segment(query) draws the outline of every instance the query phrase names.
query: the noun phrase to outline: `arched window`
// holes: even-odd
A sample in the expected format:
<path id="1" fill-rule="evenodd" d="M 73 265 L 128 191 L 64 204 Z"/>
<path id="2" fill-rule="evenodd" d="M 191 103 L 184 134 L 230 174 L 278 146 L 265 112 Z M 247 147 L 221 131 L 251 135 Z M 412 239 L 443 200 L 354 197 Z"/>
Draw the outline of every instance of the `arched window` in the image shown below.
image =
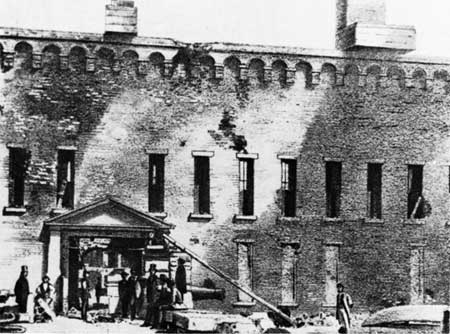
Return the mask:
<path id="1" fill-rule="evenodd" d="M 448 76 L 448 72 L 445 70 L 438 70 L 440 71 L 435 71 L 433 75 L 434 80 L 433 81 L 433 90 L 437 92 L 445 92 L 447 85 Z"/>
<path id="2" fill-rule="evenodd" d="M 15 53 L 14 64 L 17 69 L 30 70 L 31 70 L 32 66 L 32 58 L 33 50 L 31 45 L 25 42 L 19 42 L 15 47 Z"/>
<path id="3" fill-rule="evenodd" d="M 405 73 L 401 68 L 394 66 L 393 66 L 388 69 L 387 74 L 387 88 L 397 89 L 401 89 L 405 87 Z"/>
<path id="4" fill-rule="evenodd" d="M 328 63 L 324 63 L 321 69 L 320 80 L 322 85 L 327 87 L 334 86 L 336 82 L 336 69 L 334 65 Z"/>
<path id="5" fill-rule="evenodd" d="M 296 64 L 296 69 L 295 86 L 301 87 L 304 88 L 308 88 L 312 86 L 312 66 L 308 63 L 303 61 Z"/>
<path id="6" fill-rule="evenodd" d="M 42 62 L 43 70 L 52 71 L 58 70 L 60 67 L 60 48 L 54 45 L 48 45 L 43 49 Z"/>
<path id="7" fill-rule="evenodd" d="M 224 62 L 224 80 L 230 80 L 234 81 L 239 79 L 240 77 L 240 67 L 241 63 L 239 59 L 238 58 L 234 56 L 229 56 L 231 57 L 226 58 Z"/>
<path id="8" fill-rule="evenodd" d="M 423 69 L 419 68 L 413 72 L 412 76 L 414 87 L 417 89 L 425 90 L 427 87 L 427 82 L 426 77 L 427 77 L 426 73 Z"/>
<path id="9" fill-rule="evenodd" d="M 156 75 L 162 77 L 164 74 L 164 62 L 165 58 L 162 54 L 158 52 L 154 52 L 149 56 L 150 66 L 149 74 L 152 75 Z"/>
<path id="10" fill-rule="evenodd" d="M 69 65 L 69 69 L 75 71 L 80 72 L 84 72 L 86 69 L 86 51 L 83 47 L 75 46 L 70 50 L 68 59 Z"/>
<path id="11" fill-rule="evenodd" d="M 283 88 L 286 84 L 287 76 L 286 72 L 287 66 L 285 62 L 281 60 L 276 60 L 272 65 L 272 79 L 273 81 L 279 83 Z"/>
<path id="12" fill-rule="evenodd" d="M 344 71 L 344 85 L 346 86 L 353 87 L 357 87 L 359 83 L 359 70 L 357 66 L 353 64 L 350 64 L 345 66 Z"/>
<path id="13" fill-rule="evenodd" d="M 215 75 L 215 60 L 210 56 L 201 56 L 199 60 L 199 64 L 200 66 L 199 71 L 199 75 L 201 78 L 214 79 Z"/>
<path id="14" fill-rule="evenodd" d="M 127 74 L 133 75 L 138 73 L 138 63 L 139 55 L 133 50 L 127 50 L 123 53 L 122 58 L 123 58 L 122 63 L 122 71 Z"/>
<path id="15" fill-rule="evenodd" d="M 96 65 L 97 70 L 108 70 L 108 71 L 112 69 L 114 62 L 115 55 L 113 50 L 106 48 L 100 48 L 97 52 L 97 67 Z"/>
<path id="16" fill-rule="evenodd" d="M 263 61 L 259 59 L 253 59 L 249 62 L 248 75 L 248 79 L 250 84 L 252 85 L 256 85 L 260 84 L 264 82 L 264 67 L 265 65 Z"/>
<path id="17" fill-rule="evenodd" d="M 184 78 L 182 77 L 189 78 L 191 75 L 191 61 L 189 57 L 185 52 L 179 51 L 174 57 L 172 61 L 173 61 L 173 76 Z"/>
<path id="18" fill-rule="evenodd" d="M 381 68 L 377 65 L 373 65 L 366 69 L 366 87 L 369 89 L 376 89 L 379 85 L 381 72 Z"/>

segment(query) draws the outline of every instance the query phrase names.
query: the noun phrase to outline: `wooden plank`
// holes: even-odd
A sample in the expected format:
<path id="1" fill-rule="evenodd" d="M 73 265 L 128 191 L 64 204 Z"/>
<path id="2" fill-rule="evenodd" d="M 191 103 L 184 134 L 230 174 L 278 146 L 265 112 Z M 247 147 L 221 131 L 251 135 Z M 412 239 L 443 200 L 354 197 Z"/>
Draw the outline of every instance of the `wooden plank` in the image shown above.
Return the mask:
<path id="1" fill-rule="evenodd" d="M 255 294 L 250 290 L 243 286 L 236 280 L 230 277 L 218 269 L 210 265 L 199 256 L 184 246 L 179 243 L 174 239 L 168 235 L 164 234 L 163 236 L 165 240 L 173 245 L 190 256 L 202 265 L 241 291 L 249 296 L 262 305 L 268 308 L 295 327 L 295 321 L 282 312 L 275 306 Z"/>

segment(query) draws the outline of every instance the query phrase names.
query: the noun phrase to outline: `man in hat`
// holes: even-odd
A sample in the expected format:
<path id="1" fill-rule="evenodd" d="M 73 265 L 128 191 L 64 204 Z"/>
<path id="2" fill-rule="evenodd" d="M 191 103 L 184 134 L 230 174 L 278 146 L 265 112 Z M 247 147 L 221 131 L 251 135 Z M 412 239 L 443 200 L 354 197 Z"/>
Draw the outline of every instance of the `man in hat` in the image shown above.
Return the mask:
<path id="1" fill-rule="evenodd" d="M 122 280 L 118 282 L 119 297 L 119 301 L 121 305 L 122 313 L 122 319 L 127 318 L 128 314 L 128 309 L 130 301 L 130 293 L 129 282 L 127 278 L 129 274 L 125 271 L 121 272 Z"/>
<path id="2" fill-rule="evenodd" d="M 187 293 L 186 270 L 184 266 L 185 262 L 185 260 L 181 258 L 178 259 L 178 264 L 175 276 L 175 286 L 180 293 L 183 298 L 185 293 Z"/>
<path id="3" fill-rule="evenodd" d="M 337 285 L 338 295 L 337 293 L 336 312 L 336 317 L 339 322 L 340 326 L 341 326 L 339 332 L 342 333 L 349 333 L 350 327 L 350 310 L 353 306 L 352 300 L 349 294 L 344 291 L 344 286 L 342 283 L 338 283 Z"/>
<path id="4" fill-rule="evenodd" d="M 29 284 L 27 279 L 28 273 L 28 267 L 24 265 L 21 268 L 21 272 L 19 278 L 16 283 L 15 285 L 14 292 L 16 297 L 16 301 L 19 307 L 19 312 L 22 313 L 26 313 L 27 311 L 27 303 L 28 297 L 30 293 Z"/>
<path id="5" fill-rule="evenodd" d="M 158 305 L 157 303 L 159 299 L 159 293 L 158 288 L 159 282 L 158 278 L 156 274 L 157 270 L 155 264 L 150 264 L 149 271 L 149 276 L 146 283 L 147 302 L 148 302 L 145 319 L 144 323 L 140 326 L 145 327 L 151 326 L 152 327 L 156 327 L 157 323 L 158 311 Z"/>

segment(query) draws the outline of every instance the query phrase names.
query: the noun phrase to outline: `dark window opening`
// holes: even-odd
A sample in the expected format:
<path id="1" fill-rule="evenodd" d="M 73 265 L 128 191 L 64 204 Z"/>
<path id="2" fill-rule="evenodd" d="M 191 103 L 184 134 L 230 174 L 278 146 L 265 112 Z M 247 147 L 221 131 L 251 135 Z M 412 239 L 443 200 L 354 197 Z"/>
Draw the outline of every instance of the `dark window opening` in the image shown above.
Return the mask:
<path id="1" fill-rule="evenodd" d="M 326 162 L 326 211 L 326 216 L 331 218 L 335 218 L 339 217 L 340 213 L 341 197 L 341 174 L 342 166 L 341 162 Z"/>
<path id="2" fill-rule="evenodd" d="M 381 219 L 382 215 L 382 164 L 374 163 L 370 163 L 368 166 L 367 190 L 368 210 L 368 214 L 369 218 L 374 218 Z"/>
<path id="3" fill-rule="evenodd" d="M 408 165 L 408 209 L 407 216 L 408 218 L 419 219 L 424 218 L 424 199 L 422 194 L 423 186 L 423 165 Z"/>
<path id="4" fill-rule="evenodd" d="M 74 201 L 75 167 L 75 150 L 58 150 L 57 175 L 57 208 L 74 209 Z"/>
<path id="5" fill-rule="evenodd" d="M 165 154 L 150 154 L 149 157 L 149 212 L 161 213 L 164 212 L 164 178 Z"/>
<path id="6" fill-rule="evenodd" d="M 281 160 L 281 183 L 283 203 L 283 212 L 284 216 L 289 217 L 295 217 L 296 213 L 296 204 L 297 170 L 297 160 Z"/>
<path id="7" fill-rule="evenodd" d="M 24 207 L 24 196 L 25 180 L 26 164 L 28 159 L 26 150 L 22 148 L 9 148 L 9 180 L 10 184 L 9 191 L 9 207 Z"/>
<path id="8" fill-rule="evenodd" d="M 254 159 L 239 159 L 239 177 L 240 195 L 240 199 L 241 215 L 254 215 Z"/>
<path id="9" fill-rule="evenodd" d="M 195 182 L 194 189 L 195 213 L 204 214 L 210 214 L 210 171 L 209 173 L 210 166 L 210 162 L 208 157 L 194 157 L 194 171 L 195 177 L 194 184 Z"/>

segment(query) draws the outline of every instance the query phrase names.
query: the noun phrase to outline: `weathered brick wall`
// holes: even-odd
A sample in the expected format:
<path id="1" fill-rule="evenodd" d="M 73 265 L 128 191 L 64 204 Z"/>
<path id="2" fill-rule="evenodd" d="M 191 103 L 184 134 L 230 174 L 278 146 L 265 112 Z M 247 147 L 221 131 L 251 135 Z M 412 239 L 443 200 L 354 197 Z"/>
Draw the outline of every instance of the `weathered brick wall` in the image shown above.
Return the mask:
<path id="1" fill-rule="evenodd" d="M 12 287 L 20 265 L 24 263 L 30 264 L 32 285 L 36 284 L 41 274 L 42 245 L 37 241 L 42 223 L 55 203 L 56 151 L 58 145 L 73 145 L 77 146 L 75 186 L 77 208 L 109 193 L 139 209 L 146 210 L 148 198 L 148 148 L 165 148 L 170 152 L 166 158 L 165 210 L 168 214 L 167 221 L 176 224 L 175 237 L 231 276 L 237 277 L 237 246 L 234 238 L 254 238 L 253 281 L 254 291 L 274 303 L 281 302 L 281 241 L 299 242 L 297 264 L 297 301 L 301 306 L 299 311 L 319 311 L 324 299 L 324 244 L 340 243 L 339 279 L 345 282 L 358 308 L 376 308 L 384 298 L 409 300 L 409 259 L 411 244 L 423 244 L 425 248 L 425 287 L 434 291 L 439 301 L 446 302 L 448 297 L 448 265 L 447 208 L 450 197 L 448 186 L 448 139 L 449 100 L 446 80 L 429 81 L 427 89 L 398 87 L 396 76 L 383 76 L 377 89 L 368 75 L 365 85 L 357 86 L 348 75 L 343 86 L 331 87 L 332 76 L 324 71 L 314 87 L 306 88 L 301 79 L 286 88 L 275 80 L 266 84 L 258 84 L 256 72 L 250 70 L 249 79 L 236 82 L 226 67 L 224 80 L 185 79 L 180 65 L 171 78 L 160 78 L 158 68 L 153 68 L 146 74 L 136 74 L 136 62 L 123 63 L 121 71 L 111 72 L 108 62 L 98 61 L 95 72 L 88 74 L 76 67 L 65 71 L 52 70 L 51 62 L 44 63 L 44 69 L 32 72 L 11 70 L 2 74 L 0 101 L 5 106 L 1 118 L 0 179 L 1 205 L 7 206 L 8 162 L 6 143 L 21 144 L 32 152 L 26 179 L 27 214 L 20 218 L 3 216 L 0 240 L 5 249 L 0 256 L 0 263 L 5 270 L 0 280 L 1 287 Z M 238 213 L 238 166 L 231 133 L 246 137 L 248 152 L 260 154 L 255 163 L 255 213 L 259 218 L 252 224 L 234 224 L 232 217 Z M 193 150 L 215 151 L 211 161 L 211 209 L 214 219 L 209 222 L 186 222 L 193 209 Z M 420 224 L 405 225 L 407 163 L 424 163 L 424 195 L 433 213 Z M 298 182 L 297 219 L 292 221 L 280 220 L 280 162 L 276 157 L 280 152 L 298 156 Z M 343 160 L 342 222 L 325 222 L 325 158 Z M 383 225 L 366 223 L 366 181 L 367 162 L 383 159 Z M 236 301 L 237 292 L 194 263 L 193 278 L 195 284 L 201 284 L 207 276 L 217 281 L 218 286 L 227 288 L 226 302 L 200 302 L 198 306 L 231 310 L 231 304 Z"/>

